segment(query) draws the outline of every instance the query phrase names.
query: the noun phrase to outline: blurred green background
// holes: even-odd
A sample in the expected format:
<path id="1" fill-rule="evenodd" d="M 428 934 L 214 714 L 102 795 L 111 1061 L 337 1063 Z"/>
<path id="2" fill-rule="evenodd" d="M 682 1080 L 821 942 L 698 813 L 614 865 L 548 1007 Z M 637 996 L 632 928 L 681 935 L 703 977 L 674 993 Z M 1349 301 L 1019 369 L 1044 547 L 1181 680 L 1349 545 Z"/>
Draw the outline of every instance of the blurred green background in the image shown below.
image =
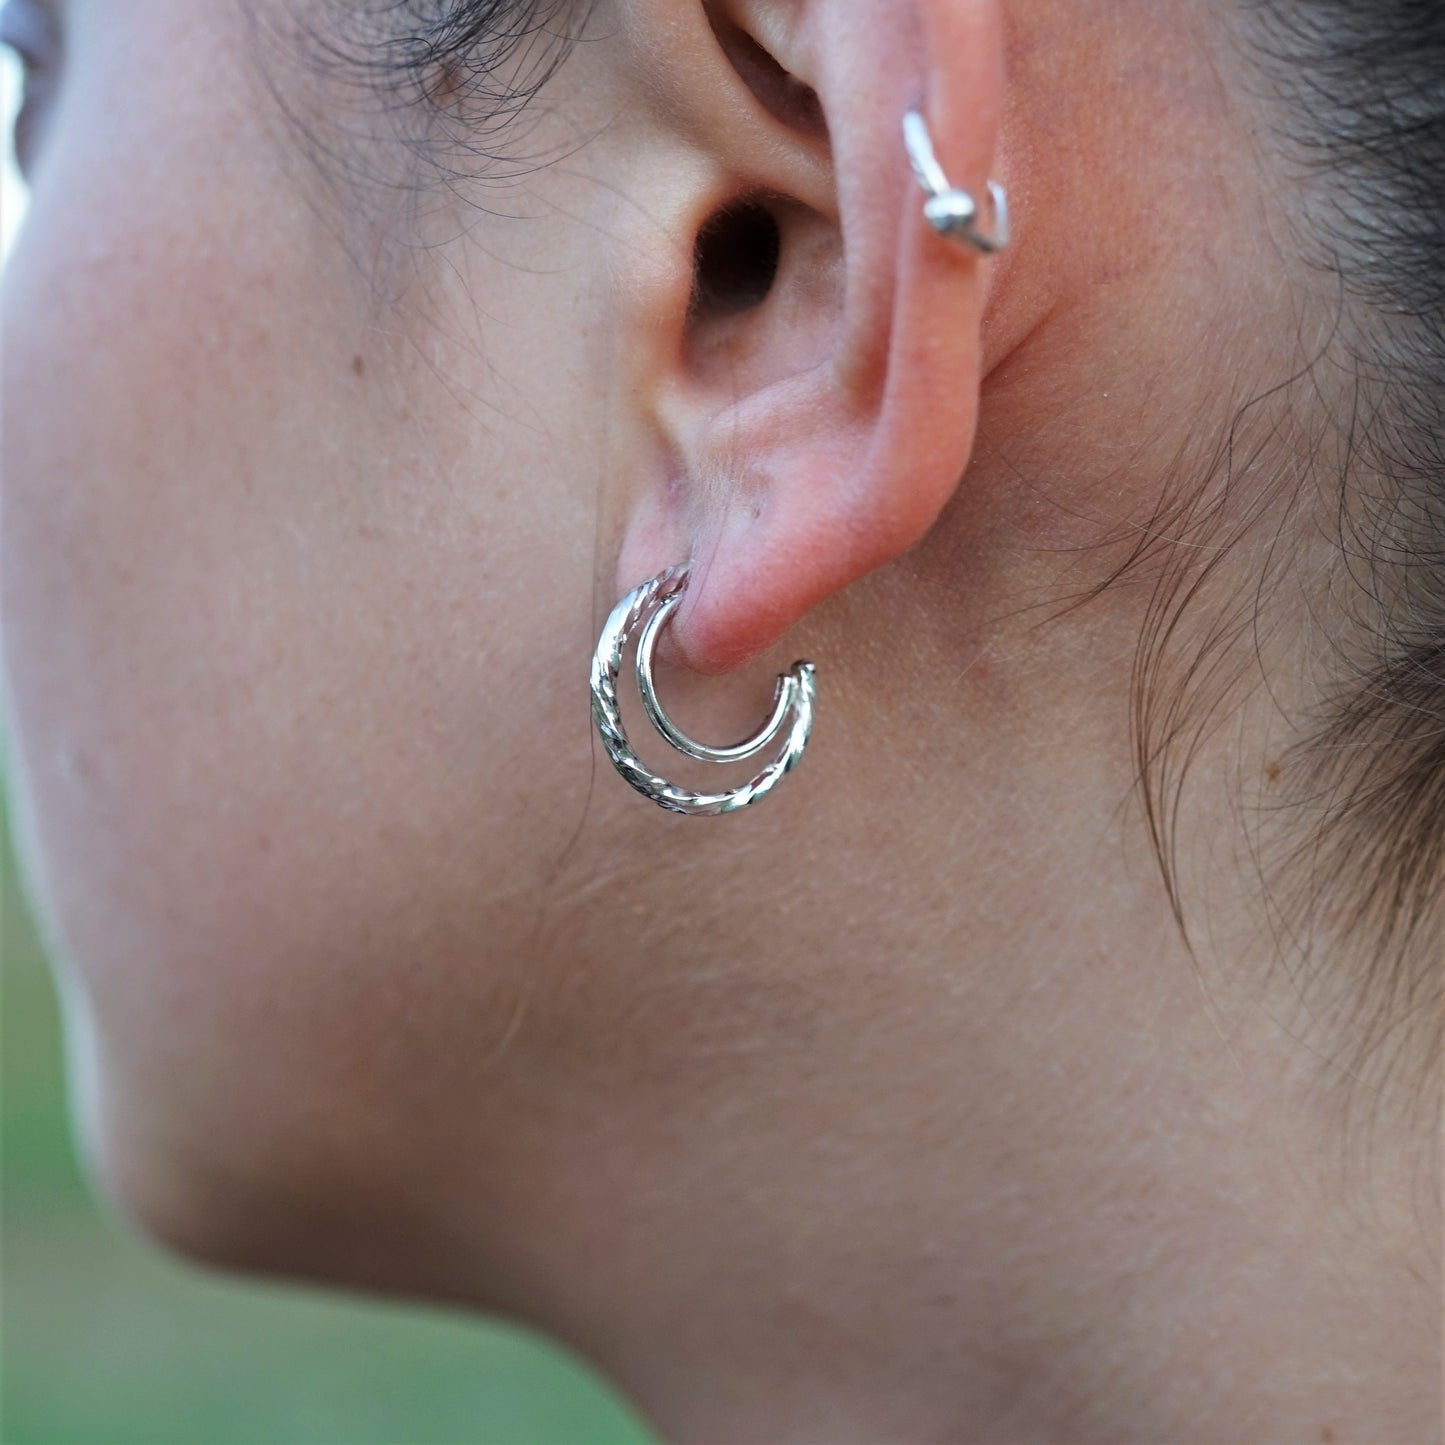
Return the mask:
<path id="1" fill-rule="evenodd" d="M 73 1152 L 64 1099 L 59 1021 L 51 982 L 19 888 L 5 809 L 0 799 L 3 863 L 3 931 L 0 935 L 0 1069 L 3 1085 L 0 1263 L 0 1440 L 6 1445 L 419 1445 L 646 1445 L 652 1438 L 594 1375 L 535 1337 L 501 1324 L 208 1275 L 162 1256 L 101 1217 L 85 1193 Z"/>

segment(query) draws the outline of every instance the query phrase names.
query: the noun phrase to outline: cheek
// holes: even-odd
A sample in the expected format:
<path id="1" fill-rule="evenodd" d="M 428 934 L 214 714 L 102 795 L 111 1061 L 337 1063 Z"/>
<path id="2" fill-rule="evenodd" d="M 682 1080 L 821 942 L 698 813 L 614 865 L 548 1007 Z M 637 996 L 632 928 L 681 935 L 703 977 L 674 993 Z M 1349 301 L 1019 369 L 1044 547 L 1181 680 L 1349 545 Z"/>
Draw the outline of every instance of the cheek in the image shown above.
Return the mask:
<path id="1" fill-rule="evenodd" d="M 467 345 L 403 341 L 351 267 L 339 236 L 280 181 L 269 148 L 236 106 L 224 179 L 169 126 L 164 169 L 125 163 L 152 138 L 133 133 L 100 158 L 55 134 L 28 231 L 6 282 L 5 693 L 27 873 L 57 955 L 73 968 L 94 1024 L 96 1145 L 125 1195 L 166 1195 L 174 1179 L 294 1178 L 364 1154 L 426 1087 L 398 1035 L 432 1038 L 506 1014 L 543 875 L 577 821 L 591 762 L 584 678 L 590 635 L 596 494 L 562 469 L 587 421 L 558 379 L 542 340 L 503 378 L 511 407 L 488 406 L 484 390 L 500 368 Z M 175 1163 L 213 1150 L 222 1138 L 231 1159 L 225 1168 Z M 167 1199 L 139 1208 L 166 1217 L 190 1210 Z"/>

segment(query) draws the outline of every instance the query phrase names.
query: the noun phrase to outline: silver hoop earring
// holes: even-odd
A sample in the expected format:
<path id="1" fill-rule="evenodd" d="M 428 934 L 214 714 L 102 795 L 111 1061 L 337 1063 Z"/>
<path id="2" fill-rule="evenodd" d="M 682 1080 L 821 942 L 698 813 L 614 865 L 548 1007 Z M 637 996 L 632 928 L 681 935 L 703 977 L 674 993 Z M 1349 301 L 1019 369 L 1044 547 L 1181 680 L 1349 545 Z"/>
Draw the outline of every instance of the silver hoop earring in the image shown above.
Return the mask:
<path id="1" fill-rule="evenodd" d="M 687 585 L 689 569 L 684 565 L 670 568 L 636 588 L 618 603 L 602 632 L 591 667 L 592 712 L 603 744 L 619 774 L 635 789 L 668 811 L 691 816 L 713 816 L 739 811 L 766 796 L 801 759 L 811 733 L 816 684 L 814 664 L 801 661 L 778 679 L 774 708 L 768 721 L 754 737 L 731 747 L 715 748 L 695 742 L 668 718 L 657 695 L 652 669 L 657 639 L 679 602 Z M 633 751 L 620 717 L 616 685 L 626 647 L 640 627 L 636 665 L 638 685 L 645 711 L 664 739 L 677 751 L 698 760 L 719 763 L 741 762 L 758 755 L 783 736 L 782 751 L 747 784 L 726 793 L 704 794 L 681 788 L 650 772 Z"/>
<path id="2" fill-rule="evenodd" d="M 998 253 L 1010 243 L 1010 224 L 1007 197 L 1004 188 L 991 180 L 987 183 L 994 214 L 993 233 L 986 234 L 977 229 L 978 207 L 972 194 L 951 185 L 938 162 L 925 120 L 918 110 L 905 113 L 903 124 L 904 139 L 913 173 L 928 197 L 924 207 L 925 220 L 942 236 L 959 241 L 986 255 Z"/>

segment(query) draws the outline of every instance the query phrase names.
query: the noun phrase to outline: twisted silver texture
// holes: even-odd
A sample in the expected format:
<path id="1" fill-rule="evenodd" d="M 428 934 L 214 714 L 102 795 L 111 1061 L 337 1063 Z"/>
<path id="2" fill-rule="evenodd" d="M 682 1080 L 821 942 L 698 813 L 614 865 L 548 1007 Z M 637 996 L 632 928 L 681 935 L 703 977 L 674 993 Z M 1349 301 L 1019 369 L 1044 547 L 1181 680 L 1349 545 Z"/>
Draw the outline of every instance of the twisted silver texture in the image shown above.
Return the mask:
<path id="1" fill-rule="evenodd" d="M 972 194 L 950 184 L 937 159 L 927 125 L 920 111 L 910 110 L 903 118 L 904 139 L 912 171 L 928 197 L 924 207 L 924 217 L 938 234 L 961 242 L 988 256 L 1006 248 L 1010 239 L 1010 222 L 1007 195 L 1003 187 L 991 180 L 987 183 L 994 214 L 992 235 L 978 230 L 978 205 Z"/>
<path id="2" fill-rule="evenodd" d="M 679 604 L 688 581 L 687 565 L 670 568 L 631 591 L 614 609 L 603 630 L 591 666 L 592 712 L 603 744 L 618 772 L 633 788 L 668 811 L 690 816 L 714 816 L 739 811 L 766 796 L 801 759 L 811 733 L 817 671 L 812 663 L 801 661 L 779 678 L 772 716 L 752 738 L 731 747 L 715 748 L 695 742 L 669 719 L 658 698 L 653 675 L 653 656 L 660 631 Z M 620 717 L 616 684 L 626 650 L 638 628 L 643 628 L 637 651 L 637 679 L 645 711 L 663 737 L 679 752 L 699 760 L 719 763 L 740 762 L 756 756 L 784 734 L 781 752 L 745 785 L 723 793 L 699 793 L 676 785 L 647 769 L 632 747 Z"/>

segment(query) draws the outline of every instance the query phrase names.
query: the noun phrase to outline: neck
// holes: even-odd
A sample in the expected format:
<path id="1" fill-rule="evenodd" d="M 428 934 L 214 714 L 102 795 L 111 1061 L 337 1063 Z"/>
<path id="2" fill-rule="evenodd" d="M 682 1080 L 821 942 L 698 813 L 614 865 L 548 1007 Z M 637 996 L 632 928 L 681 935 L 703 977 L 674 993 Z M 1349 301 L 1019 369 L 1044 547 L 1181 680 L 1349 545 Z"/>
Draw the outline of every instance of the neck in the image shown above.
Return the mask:
<path id="1" fill-rule="evenodd" d="M 636 1152 L 577 1149 L 578 1171 L 543 1239 L 579 1245 L 548 1262 L 551 1310 L 538 1318 L 605 1368 L 670 1441 L 1101 1440 L 1429 1440 L 1438 1329 L 1423 1243 L 1409 1218 L 1380 1219 L 1374 1202 L 1351 1198 L 1325 1131 L 1311 1127 L 1299 1084 L 1269 1038 L 1221 1035 L 1207 1020 L 1185 958 L 1150 952 L 1163 980 L 1133 1003 L 1134 1048 L 1088 1024 L 1117 1005 L 1108 950 L 1076 950 L 1048 990 L 979 1017 L 961 984 L 953 1007 L 931 998 L 910 1038 L 909 1063 L 848 1100 L 833 1090 L 846 1069 L 829 1067 L 810 1040 L 811 1065 L 787 1082 L 763 1077 L 727 1119 L 662 1121 Z M 993 1076 L 960 1089 L 949 1064 L 984 1051 Z M 879 1047 L 863 1028 L 830 1048 L 862 1054 Z M 1109 1036 L 1111 1055 L 1103 1068 L 1093 1040 Z M 1021 1129 L 1020 1099 L 1040 1104 Z"/>
<path id="2" fill-rule="evenodd" d="M 958 784 L 910 797 L 909 826 L 890 827 L 893 782 L 852 771 L 857 839 L 831 839 L 835 872 L 819 905 L 762 898 L 778 962 L 767 998 L 736 990 L 725 962 L 676 970 L 671 1007 L 685 1021 L 642 1056 L 600 1060 L 595 1090 L 570 1083 L 567 1134 L 511 1234 L 508 1268 L 529 1260 L 524 1312 L 602 1366 L 672 1441 L 1105 1440 L 1428 1440 L 1438 1297 L 1418 1216 L 1386 1167 L 1362 1183 L 1334 1116 L 1329 1080 L 1292 1034 L 1288 980 L 1277 988 L 1243 918 L 1213 911 L 1215 954 L 1184 947 L 1150 855 L 1121 846 L 1116 768 L 1059 786 L 1057 714 L 1021 725 L 1004 745 L 959 728 L 965 772 L 934 755 L 935 775 Z M 470 1234 L 491 1244 L 475 1297 L 496 1305 L 496 1222 Z M 947 839 L 990 840 L 977 856 Z M 458 1197 L 497 1192 L 473 1180 Z"/>

